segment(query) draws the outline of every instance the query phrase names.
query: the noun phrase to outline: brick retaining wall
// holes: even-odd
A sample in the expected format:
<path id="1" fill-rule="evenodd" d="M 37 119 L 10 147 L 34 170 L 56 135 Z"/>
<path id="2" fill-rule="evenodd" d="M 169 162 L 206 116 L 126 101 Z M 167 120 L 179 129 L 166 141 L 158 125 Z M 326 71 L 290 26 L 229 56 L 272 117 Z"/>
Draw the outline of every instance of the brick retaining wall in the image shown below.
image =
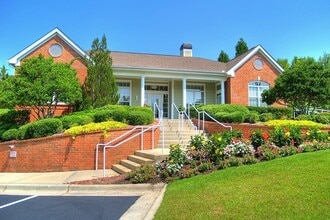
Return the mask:
<path id="1" fill-rule="evenodd" d="M 222 123 L 226 125 L 232 126 L 233 130 L 239 130 L 243 132 L 243 138 L 249 138 L 250 135 L 253 130 L 255 130 L 259 129 L 263 131 L 268 132 L 274 128 L 261 124 L 256 124 L 242 123 L 238 124 L 232 123 Z M 205 131 L 209 134 L 217 133 L 225 131 L 229 131 L 229 128 L 225 128 L 217 123 L 209 121 L 205 121 Z M 329 132 L 330 130 L 330 126 L 327 126 L 327 127 L 320 129 L 324 132 Z M 192 120 L 195 125 L 199 124 L 198 123 L 198 119 L 193 118 Z M 200 121 L 200 126 L 202 126 L 202 121 Z"/>
<path id="2" fill-rule="evenodd" d="M 60 134 L 42 138 L 26 140 L 5 142 L 0 143 L 0 172 L 52 172 L 78 170 L 91 170 L 95 169 L 95 152 L 96 144 L 101 143 L 106 143 L 115 138 L 132 129 L 132 127 L 125 129 L 120 129 L 109 131 L 107 137 L 103 137 L 103 132 L 95 132 L 87 134 L 79 135 L 74 139 L 69 135 Z M 138 136 L 131 140 L 116 148 L 108 148 L 106 151 L 106 167 L 111 168 L 112 164 L 119 163 L 121 159 L 126 159 L 128 155 L 133 154 L 136 150 L 140 150 L 141 136 Z M 149 131 L 144 134 L 144 149 L 152 149 L 152 132 Z M 99 149 L 99 168 L 103 168 L 103 151 Z M 155 132 L 154 146 L 156 146 L 158 142 L 160 132 L 158 128 Z M 10 158 L 10 144 L 15 146 L 12 150 L 16 151 L 16 158 Z"/>

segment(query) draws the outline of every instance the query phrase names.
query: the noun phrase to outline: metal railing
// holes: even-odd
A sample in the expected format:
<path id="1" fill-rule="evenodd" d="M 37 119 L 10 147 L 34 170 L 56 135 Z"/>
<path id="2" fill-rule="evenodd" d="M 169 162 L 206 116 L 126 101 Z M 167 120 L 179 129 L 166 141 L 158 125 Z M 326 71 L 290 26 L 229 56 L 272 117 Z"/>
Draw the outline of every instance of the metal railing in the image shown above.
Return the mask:
<path id="1" fill-rule="evenodd" d="M 197 134 L 198 128 L 197 130 L 197 126 L 195 126 L 188 114 L 183 110 L 184 111 L 179 110 L 175 103 L 172 103 L 172 107 L 175 109 L 177 114 L 178 114 L 179 124 L 179 131 L 182 131 L 183 129 L 184 120 L 186 119 L 194 128 Z M 174 114 L 174 112 L 171 113 Z"/>
<path id="2" fill-rule="evenodd" d="M 198 120 L 198 130 L 202 130 L 200 128 L 200 114 L 202 114 L 202 129 L 204 133 L 205 131 L 205 115 L 207 116 L 215 122 L 225 128 L 229 128 L 232 133 L 232 126 L 226 125 L 220 122 L 213 117 L 205 111 L 200 111 L 194 106 L 196 105 L 190 104 L 188 106 L 188 113 L 190 116 L 190 107 L 194 107 L 192 108 L 197 112 Z"/>
<path id="3" fill-rule="evenodd" d="M 155 102 L 154 105 L 154 118 L 156 118 L 156 111 L 158 111 L 158 115 L 160 116 L 157 125 L 147 126 L 135 126 L 135 127 L 107 143 L 102 144 L 102 143 L 97 144 L 96 146 L 95 163 L 95 167 L 98 171 L 98 167 L 99 147 L 103 147 L 103 177 L 105 177 L 106 155 L 106 149 L 109 148 L 115 148 L 127 142 L 140 135 L 141 135 L 141 148 L 139 149 L 143 150 L 144 148 L 144 133 L 151 130 L 152 132 L 152 149 L 154 149 L 154 131 L 158 128 L 160 128 L 162 132 L 162 154 L 164 154 L 164 138 L 163 117 L 163 113 L 159 108 L 159 107 Z"/>

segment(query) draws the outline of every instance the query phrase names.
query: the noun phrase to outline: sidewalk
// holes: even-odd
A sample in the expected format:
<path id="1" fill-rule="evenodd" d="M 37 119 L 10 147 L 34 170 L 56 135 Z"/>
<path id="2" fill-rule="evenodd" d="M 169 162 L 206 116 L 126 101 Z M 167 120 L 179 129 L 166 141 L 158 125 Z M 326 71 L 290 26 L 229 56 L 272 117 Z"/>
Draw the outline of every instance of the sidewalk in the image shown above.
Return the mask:
<path id="1" fill-rule="evenodd" d="M 93 179 L 103 177 L 103 169 L 99 170 L 74 171 L 64 172 L 29 173 L 0 173 L 0 194 L 33 195 L 87 195 L 85 194 L 104 196 L 140 196 L 136 203 L 130 207 L 126 213 L 120 219 L 152 219 L 158 208 L 162 200 L 166 188 L 166 184 L 158 184 L 154 185 L 150 184 L 134 184 L 100 185 L 80 185 L 66 184 L 69 182 Z M 106 177 L 119 175 L 111 170 L 106 170 Z"/>

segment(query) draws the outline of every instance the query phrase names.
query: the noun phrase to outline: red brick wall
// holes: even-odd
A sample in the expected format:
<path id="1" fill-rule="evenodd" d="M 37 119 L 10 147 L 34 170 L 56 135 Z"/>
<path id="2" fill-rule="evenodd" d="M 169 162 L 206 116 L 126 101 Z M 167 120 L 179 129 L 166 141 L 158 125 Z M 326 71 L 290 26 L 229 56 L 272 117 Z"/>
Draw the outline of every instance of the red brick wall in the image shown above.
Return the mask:
<path id="1" fill-rule="evenodd" d="M 46 42 L 27 56 L 25 59 L 28 58 L 37 56 L 40 54 L 44 55 L 46 57 L 50 57 L 49 51 L 48 51 L 50 46 L 55 43 L 56 43 L 60 44 L 63 48 L 63 53 L 61 56 L 53 58 L 56 63 L 57 62 L 71 63 L 72 68 L 76 69 L 77 73 L 77 77 L 79 78 L 80 84 L 84 84 L 83 83 L 87 75 L 87 68 L 84 64 L 83 61 L 83 57 L 82 57 L 76 52 L 66 43 L 60 38 L 60 37 L 56 36 L 55 37 Z"/>
<path id="2" fill-rule="evenodd" d="M 0 144 L 0 172 L 51 172 L 77 170 L 91 170 L 95 169 L 96 144 L 101 143 L 106 143 L 133 128 L 120 129 L 109 132 L 107 137 L 104 137 L 102 132 L 96 132 L 77 136 L 74 140 L 70 135 L 61 134 L 48 137 L 28 140 L 4 142 Z M 111 168 L 112 164 L 118 163 L 129 155 L 134 154 L 135 150 L 140 150 L 141 136 L 139 136 L 131 140 L 116 148 L 108 148 L 106 151 L 106 168 Z M 152 132 L 150 131 L 144 134 L 144 149 L 152 149 Z M 17 158 L 9 158 L 10 150 L 9 145 L 14 145 L 17 153 Z M 103 151 L 99 149 L 99 169 L 103 169 Z M 156 146 L 158 142 L 160 132 L 158 128 L 155 132 L 154 146 Z"/>
<path id="3" fill-rule="evenodd" d="M 274 128 L 267 126 L 266 126 L 262 124 L 253 124 L 243 123 L 239 124 L 231 123 L 222 123 L 229 126 L 232 126 L 232 129 L 236 131 L 242 131 L 243 133 L 243 138 L 248 139 L 252 131 L 255 130 L 259 129 L 264 132 L 268 132 Z M 212 134 L 231 130 L 228 128 L 226 128 L 222 126 L 217 123 L 209 121 L 204 121 L 205 130 L 208 134 Z M 324 132 L 329 132 L 330 130 L 330 126 L 327 126 L 327 127 L 320 129 Z M 192 120 L 196 126 L 198 123 L 198 119 L 193 118 Z M 202 126 L 202 120 L 199 125 Z"/>
<path id="4" fill-rule="evenodd" d="M 227 103 L 234 104 L 239 104 L 247 106 L 248 104 L 248 86 L 249 82 L 258 80 L 258 77 L 260 77 L 260 80 L 269 83 L 271 87 L 274 86 L 275 79 L 276 79 L 279 73 L 272 65 L 268 60 L 264 58 L 264 56 L 259 53 L 257 53 L 237 70 L 234 77 L 228 79 L 226 85 L 226 99 Z M 264 64 L 262 69 L 258 70 L 254 68 L 253 63 L 256 58 L 258 58 L 262 60 Z"/>

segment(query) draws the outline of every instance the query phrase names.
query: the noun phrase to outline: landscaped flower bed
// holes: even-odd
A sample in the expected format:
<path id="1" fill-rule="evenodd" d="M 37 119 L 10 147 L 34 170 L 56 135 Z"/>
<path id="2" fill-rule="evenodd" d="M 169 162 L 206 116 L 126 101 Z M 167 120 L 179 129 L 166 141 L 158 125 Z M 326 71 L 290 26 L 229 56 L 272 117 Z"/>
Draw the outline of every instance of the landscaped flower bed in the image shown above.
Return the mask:
<path id="1" fill-rule="evenodd" d="M 329 133 L 323 132 L 316 126 L 309 128 L 303 133 L 301 127 L 296 125 L 289 125 L 291 126 L 275 127 L 269 132 L 258 130 L 251 132 L 249 139 L 242 139 L 242 132 L 238 131 L 217 133 L 207 137 L 203 135 L 197 135 L 192 137 L 189 145 L 186 149 L 179 145 L 171 145 L 168 159 L 152 167 L 146 165 L 128 175 L 127 179 L 135 183 L 149 182 L 154 178 L 159 178 L 166 182 L 178 179 L 187 178 L 216 170 L 247 164 L 254 164 L 262 161 L 266 161 L 281 157 L 285 157 L 299 153 L 330 149 L 330 137 Z"/>

